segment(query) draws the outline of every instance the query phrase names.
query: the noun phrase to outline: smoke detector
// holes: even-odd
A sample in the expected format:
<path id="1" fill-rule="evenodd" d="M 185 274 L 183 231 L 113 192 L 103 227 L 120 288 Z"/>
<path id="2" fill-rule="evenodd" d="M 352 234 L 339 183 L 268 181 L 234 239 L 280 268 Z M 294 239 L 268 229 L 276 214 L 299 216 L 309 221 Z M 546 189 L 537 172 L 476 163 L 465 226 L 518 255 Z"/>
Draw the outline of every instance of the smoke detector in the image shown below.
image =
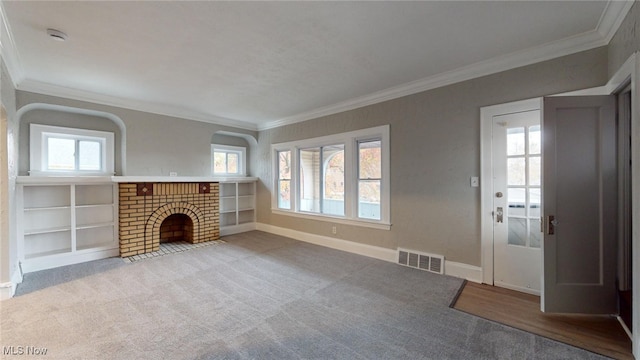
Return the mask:
<path id="1" fill-rule="evenodd" d="M 46 30 L 46 31 L 50 38 L 54 40 L 63 42 L 67 40 L 68 36 L 64 32 L 54 29 L 50 28 Z"/>

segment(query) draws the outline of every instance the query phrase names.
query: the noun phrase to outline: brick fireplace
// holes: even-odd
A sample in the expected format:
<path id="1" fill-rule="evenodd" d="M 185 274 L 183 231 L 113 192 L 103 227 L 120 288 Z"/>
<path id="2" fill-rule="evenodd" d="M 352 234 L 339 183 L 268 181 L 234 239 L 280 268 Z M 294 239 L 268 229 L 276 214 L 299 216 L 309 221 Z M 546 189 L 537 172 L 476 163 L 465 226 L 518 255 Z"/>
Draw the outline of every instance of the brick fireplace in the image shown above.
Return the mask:
<path id="1" fill-rule="evenodd" d="M 187 241 L 195 244 L 219 239 L 219 184 L 210 182 L 202 183 L 158 182 L 144 182 L 140 183 L 119 183 L 119 236 L 120 256 L 125 257 L 158 251 L 160 242 L 171 241 Z"/>

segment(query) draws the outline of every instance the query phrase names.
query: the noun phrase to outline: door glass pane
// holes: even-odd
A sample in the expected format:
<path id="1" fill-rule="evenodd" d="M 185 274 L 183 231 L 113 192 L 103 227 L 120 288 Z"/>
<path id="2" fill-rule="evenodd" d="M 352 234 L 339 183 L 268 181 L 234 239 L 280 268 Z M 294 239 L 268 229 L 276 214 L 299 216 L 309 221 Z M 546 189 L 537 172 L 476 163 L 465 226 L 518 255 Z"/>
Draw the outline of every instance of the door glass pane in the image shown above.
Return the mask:
<path id="1" fill-rule="evenodd" d="M 100 142 L 96 141 L 92 141 L 80 140 L 78 145 L 79 151 L 79 170 L 92 170 L 97 171 L 101 170 L 101 146 Z"/>
<path id="2" fill-rule="evenodd" d="M 525 195 L 526 193 L 524 188 L 508 188 L 508 211 L 507 216 L 525 216 L 525 207 L 526 199 Z"/>
<path id="3" fill-rule="evenodd" d="M 299 156 L 300 160 L 300 211 L 320 212 L 320 155 L 321 151 L 319 147 L 318 148 L 302 149 Z"/>
<path id="4" fill-rule="evenodd" d="M 538 219 L 530 219 L 530 237 L 529 239 L 530 243 L 530 247 L 535 248 L 540 248 L 540 245 L 542 236 L 541 227 L 541 223 L 540 218 L 536 218 Z"/>
<path id="5" fill-rule="evenodd" d="M 513 245 L 526 246 L 527 229 L 526 226 L 526 219 L 514 218 L 508 217 L 508 244 Z"/>
<path id="6" fill-rule="evenodd" d="M 541 215 L 540 207 L 541 205 L 541 188 L 529 188 L 529 216 L 535 218 L 539 218 Z"/>
<path id="7" fill-rule="evenodd" d="M 507 155 L 511 156 L 512 155 L 525 155 L 525 133 L 524 128 L 508 128 L 507 131 Z"/>
<path id="8" fill-rule="evenodd" d="M 529 158 L 529 185 L 537 186 L 541 185 L 541 156 L 533 156 Z"/>
<path id="9" fill-rule="evenodd" d="M 540 125 L 537 125 L 529 127 L 529 154 L 540 154 L 541 152 L 541 129 Z"/>
<path id="10" fill-rule="evenodd" d="M 359 218 L 374 219 L 380 220 L 380 188 L 381 180 L 360 180 L 358 184 L 358 214 Z"/>
<path id="11" fill-rule="evenodd" d="M 48 157 L 47 162 L 47 170 L 75 170 L 75 140 L 49 137 L 47 143 L 47 153 Z"/>
<path id="12" fill-rule="evenodd" d="M 507 177 L 508 185 L 525 185 L 526 183 L 525 174 L 526 176 L 525 169 L 525 157 L 519 157 L 517 158 L 511 158 L 507 159 Z"/>

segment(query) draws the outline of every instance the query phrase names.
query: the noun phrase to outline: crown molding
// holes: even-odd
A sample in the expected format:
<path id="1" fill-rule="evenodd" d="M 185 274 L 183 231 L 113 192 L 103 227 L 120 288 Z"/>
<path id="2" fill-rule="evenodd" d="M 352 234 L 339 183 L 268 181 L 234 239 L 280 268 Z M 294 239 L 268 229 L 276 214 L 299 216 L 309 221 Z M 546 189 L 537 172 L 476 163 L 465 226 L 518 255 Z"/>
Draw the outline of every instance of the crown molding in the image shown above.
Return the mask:
<path id="1" fill-rule="evenodd" d="M 92 92 L 36 81 L 30 79 L 26 79 L 16 85 L 16 89 L 22 91 L 31 92 L 81 101 L 116 107 L 167 116 L 208 123 L 255 131 L 258 129 L 256 124 L 239 120 L 230 119 L 213 115 L 199 113 L 174 106 L 117 97 Z"/>
<path id="2" fill-rule="evenodd" d="M 635 1 L 623 1 L 609 0 L 595 30 L 590 31 L 574 36 L 487 60 L 387 89 L 367 95 L 331 105 L 314 109 L 306 112 L 276 120 L 258 126 L 258 130 L 265 130 L 318 118 L 378 103 L 472 79 L 493 74 L 536 63 L 607 45 L 615 34 Z"/>
<path id="3" fill-rule="evenodd" d="M 22 66 L 14 39 L 6 14 L 2 1 L 0 1 L 0 54 L 10 75 L 13 87 L 16 88 L 18 83 L 24 78 L 24 70 Z"/>
<path id="4" fill-rule="evenodd" d="M 596 28 L 596 29 L 606 42 L 608 44 L 611 40 L 624 20 L 627 14 L 633 5 L 635 1 L 617 1 L 609 0 Z"/>

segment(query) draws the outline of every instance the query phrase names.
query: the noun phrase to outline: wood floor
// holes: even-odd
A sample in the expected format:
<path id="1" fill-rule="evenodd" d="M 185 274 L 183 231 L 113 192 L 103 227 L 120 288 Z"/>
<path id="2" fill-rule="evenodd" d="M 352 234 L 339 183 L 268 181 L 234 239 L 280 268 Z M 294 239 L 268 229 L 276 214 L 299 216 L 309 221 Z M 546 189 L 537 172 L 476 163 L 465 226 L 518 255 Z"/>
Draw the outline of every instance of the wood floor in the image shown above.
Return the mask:
<path id="1" fill-rule="evenodd" d="M 617 320 L 613 317 L 597 316 L 544 314 L 540 310 L 540 297 L 492 286 L 467 282 L 456 302 L 454 308 L 474 315 L 582 348 L 617 359 L 634 359 L 632 354 L 631 341 Z"/>

